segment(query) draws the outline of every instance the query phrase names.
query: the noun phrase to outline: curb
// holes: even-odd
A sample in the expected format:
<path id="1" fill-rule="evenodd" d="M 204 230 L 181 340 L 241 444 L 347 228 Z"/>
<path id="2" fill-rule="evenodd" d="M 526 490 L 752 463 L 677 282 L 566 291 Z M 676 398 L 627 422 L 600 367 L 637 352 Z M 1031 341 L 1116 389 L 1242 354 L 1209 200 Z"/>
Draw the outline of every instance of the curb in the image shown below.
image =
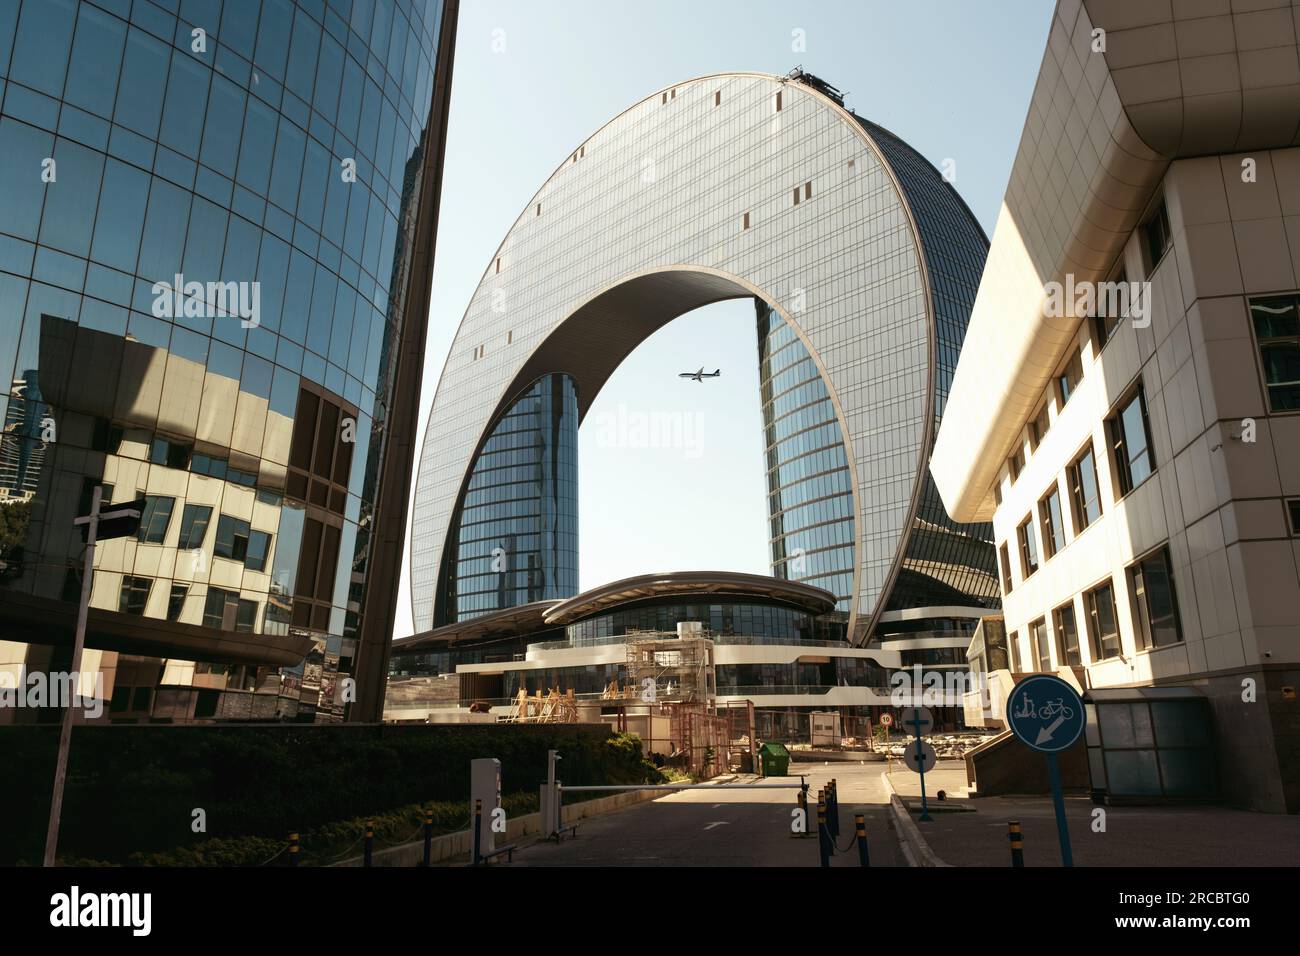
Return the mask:
<path id="1" fill-rule="evenodd" d="M 562 819 L 566 824 L 662 796 L 662 791 L 631 791 L 564 806 Z M 375 851 L 372 856 L 373 867 L 419 867 L 423 854 L 423 839 Z M 436 864 L 458 856 L 468 856 L 472 846 L 472 830 L 464 830 L 433 837 L 431 844 L 431 861 Z M 541 816 L 540 811 L 509 819 L 502 842 L 516 842 L 526 837 L 540 838 Z M 327 865 L 335 867 L 362 867 L 363 854 Z"/>
<path id="2" fill-rule="evenodd" d="M 889 772 L 881 772 L 881 779 L 890 795 L 890 808 L 894 821 L 896 830 L 900 836 L 900 845 L 910 867 L 951 867 L 951 865 L 940 859 L 928 845 L 905 805 L 895 790 L 889 777 Z"/>

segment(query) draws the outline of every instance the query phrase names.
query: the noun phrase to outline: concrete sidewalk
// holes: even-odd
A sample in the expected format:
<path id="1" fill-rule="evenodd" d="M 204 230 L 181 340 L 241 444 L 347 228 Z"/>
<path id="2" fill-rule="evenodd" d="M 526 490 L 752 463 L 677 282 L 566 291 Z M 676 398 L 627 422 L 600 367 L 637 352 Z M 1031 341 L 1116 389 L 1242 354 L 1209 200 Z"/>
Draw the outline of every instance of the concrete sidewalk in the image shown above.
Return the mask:
<path id="1" fill-rule="evenodd" d="M 1263 814 L 1212 806 L 1182 807 L 1097 807 L 1087 797 L 1066 795 L 1065 805 L 1075 866 L 1166 867 L 1203 866 L 1292 866 L 1300 841 L 1300 816 Z M 933 772 L 926 774 L 926 790 L 930 799 L 932 822 L 918 824 L 921 834 L 938 858 L 954 866 L 1011 866 L 1008 820 L 1021 822 L 1025 866 L 1061 866 L 1060 851 L 1052 800 L 1046 796 L 964 798 L 966 780 L 964 763 L 943 760 Z M 910 805 L 919 806 L 919 776 L 896 765 L 889 781 Z M 1094 831 L 1095 811 L 1104 810 L 1105 832 Z M 937 812 L 947 805 L 973 808 L 973 812 Z M 947 800 L 941 803 L 933 799 L 940 788 L 946 791 Z"/>

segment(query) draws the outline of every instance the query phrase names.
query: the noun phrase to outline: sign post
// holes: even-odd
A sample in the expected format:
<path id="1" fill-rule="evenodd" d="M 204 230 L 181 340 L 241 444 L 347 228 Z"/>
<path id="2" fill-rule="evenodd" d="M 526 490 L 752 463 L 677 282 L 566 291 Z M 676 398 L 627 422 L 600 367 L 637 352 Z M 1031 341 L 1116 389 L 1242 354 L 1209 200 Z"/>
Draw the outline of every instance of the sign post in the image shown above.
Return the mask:
<path id="1" fill-rule="evenodd" d="M 889 713 L 885 713 L 881 715 L 879 722 L 884 729 L 884 746 L 888 765 L 892 765 L 892 761 L 889 749 L 889 740 L 890 728 L 893 722 L 893 716 Z"/>
<path id="2" fill-rule="evenodd" d="M 1007 720 L 1014 735 L 1032 749 L 1045 754 L 1053 800 L 1063 865 L 1073 867 L 1071 847 L 1064 806 L 1060 773 L 1057 754 L 1072 747 L 1083 732 L 1086 720 L 1083 700 L 1070 684 L 1054 675 L 1036 675 L 1019 682 L 1011 692 L 1006 707 Z"/>
<path id="3" fill-rule="evenodd" d="M 932 769 L 937 761 L 937 755 L 932 746 L 922 740 L 922 736 L 933 728 L 933 718 L 926 707 L 909 707 L 903 709 L 900 719 L 901 724 L 914 736 L 914 747 L 909 745 L 904 754 L 904 761 L 908 767 L 919 774 L 922 804 L 922 811 L 918 821 L 927 822 L 933 821 L 928 812 L 928 803 L 926 794 L 924 776 L 927 769 Z"/>
<path id="4" fill-rule="evenodd" d="M 75 635 L 70 687 L 80 686 L 89 603 L 91 594 L 95 549 L 97 540 L 136 534 L 145 506 L 144 498 L 102 510 L 102 486 L 93 487 L 90 514 L 75 519 L 74 524 L 80 526 L 86 543 L 81 594 Z M 43 866 L 50 867 L 55 865 L 67 764 L 74 713 L 73 700 L 69 699 L 63 715 L 43 860 Z"/>

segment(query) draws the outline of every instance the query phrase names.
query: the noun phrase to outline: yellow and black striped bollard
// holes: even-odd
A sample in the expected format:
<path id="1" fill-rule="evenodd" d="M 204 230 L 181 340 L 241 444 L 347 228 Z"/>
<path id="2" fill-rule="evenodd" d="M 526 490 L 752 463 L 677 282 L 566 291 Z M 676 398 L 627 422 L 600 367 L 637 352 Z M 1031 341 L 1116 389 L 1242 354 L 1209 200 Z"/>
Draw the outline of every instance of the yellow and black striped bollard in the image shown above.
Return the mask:
<path id="1" fill-rule="evenodd" d="M 1011 850 L 1012 863 L 1013 867 L 1023 867 L 1024 865 L 1021 826 L 1019 821 L 1009 821 L 1009 835 Z"/>

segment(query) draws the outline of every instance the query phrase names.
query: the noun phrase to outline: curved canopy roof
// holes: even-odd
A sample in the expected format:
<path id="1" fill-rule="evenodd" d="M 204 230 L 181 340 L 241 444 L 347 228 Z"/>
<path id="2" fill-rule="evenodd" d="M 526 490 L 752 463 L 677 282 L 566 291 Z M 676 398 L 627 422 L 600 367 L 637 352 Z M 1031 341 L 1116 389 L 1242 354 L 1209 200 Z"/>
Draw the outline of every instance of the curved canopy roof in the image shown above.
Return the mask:
<path id="1" fill-rule="evenodd" d="M 793 581 L 739 572 L 688 571 L 645 574 L 611 582 L 555 604 L 546 614 L 547 624 L 565 624 L 609 610 L 622 604 L 656 597 L 699 596 L 708 598 L 729 597 L 746 597 L 780 601 L 793 604 L 813 614 L 827 613 L 835 608 L 835 596 L 823 589 Z"/>

